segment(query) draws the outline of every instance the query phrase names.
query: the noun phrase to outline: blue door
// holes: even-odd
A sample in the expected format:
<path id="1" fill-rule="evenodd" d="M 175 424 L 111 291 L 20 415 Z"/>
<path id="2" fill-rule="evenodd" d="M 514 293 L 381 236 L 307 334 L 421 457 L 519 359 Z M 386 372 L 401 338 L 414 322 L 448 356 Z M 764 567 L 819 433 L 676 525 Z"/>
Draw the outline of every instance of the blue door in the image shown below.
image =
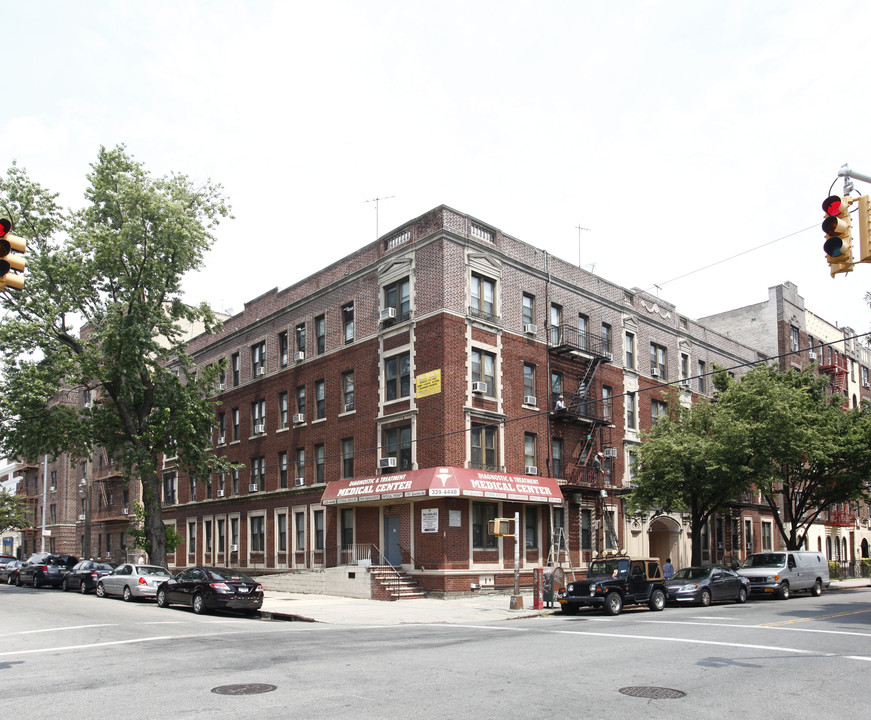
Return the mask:
<path id="1" fill-rule="evenodd" d="M 384 526 L 385 558 L 387 563 L 393 566 L 398 566 L 402 564 L 402 560 L 400 544 L 400 520 L 399 516 L 384 516 Z"/>

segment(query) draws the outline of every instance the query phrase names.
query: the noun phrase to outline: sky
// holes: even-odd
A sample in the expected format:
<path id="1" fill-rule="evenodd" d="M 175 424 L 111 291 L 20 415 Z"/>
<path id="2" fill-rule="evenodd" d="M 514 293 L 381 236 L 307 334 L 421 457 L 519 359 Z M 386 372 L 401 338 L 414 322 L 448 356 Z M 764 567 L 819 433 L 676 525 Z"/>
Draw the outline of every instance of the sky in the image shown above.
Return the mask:
<path id="1" fill-rule="evenodd" d="M 811 312 L 862 334 L 871 331 L 871 263 L 831 279 L 823 251 L 822 206 L 843 164 L 871 176 L 871 143 L 862 128 L 871 107 L 865 52 L 871 3 L 793 0 L 569 2 L 360 0 L 274 1 L 0 0 L 4 66 L 0 123 L 0 172 L 15 160 L 68 207 L 81 207 L 88 173 L 100 147 L 122 144 L 156 176 L 174 172 L 222 183 L 235 217 L 221 224 L 202 271 L 185 279 L 185 299 L 236 312 L 265 291 L 289 286 L 442 203 L 625 287 L 652 291 L 691 319 L 767 300 L 769 287 L 791 280 Z M 871 192 L 871 184 L 855 182 L 857 192 Z"/>

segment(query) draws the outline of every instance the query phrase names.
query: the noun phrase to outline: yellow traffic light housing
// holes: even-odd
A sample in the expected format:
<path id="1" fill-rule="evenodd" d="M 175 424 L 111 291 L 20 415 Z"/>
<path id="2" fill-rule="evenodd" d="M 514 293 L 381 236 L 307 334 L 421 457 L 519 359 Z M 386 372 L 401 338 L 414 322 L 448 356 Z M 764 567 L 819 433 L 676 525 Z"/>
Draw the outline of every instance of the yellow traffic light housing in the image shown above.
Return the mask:
<path id="1" fill-rule="evenodd" d="M 821 226 L 826 235 L 826 240 L 823 247 L 832 277 L 839 273 L 851 272 L 854 264 L 852 253 L 852 231 L 849 207 L 853 200 L 848 197 L 830 196 L 823 202 L 822 207 L 825 213 L 825 218 Z"/>
<path id="2" fill-rule="evenodd" d="M 17 273 L 24 273 L 26 262 L 23 254 L 27 248 L 25 240 L 11 234 L 12 222 L 6 218 L 0 218 L 0 292 L 8 287 L 21 290 L 24 286 L 24 276 Z M 22 253 L 22 255 L 14 254 L 15 253 Z M 11 272 L 14 270 L 19 272 Z"/>
<path id="3" fill-rule="evenodd" d="M 855 262 L 871 263 L 871 196 L 863 195 L 858 198 L 858 221 L 860 233 L 859 254 Z"/>

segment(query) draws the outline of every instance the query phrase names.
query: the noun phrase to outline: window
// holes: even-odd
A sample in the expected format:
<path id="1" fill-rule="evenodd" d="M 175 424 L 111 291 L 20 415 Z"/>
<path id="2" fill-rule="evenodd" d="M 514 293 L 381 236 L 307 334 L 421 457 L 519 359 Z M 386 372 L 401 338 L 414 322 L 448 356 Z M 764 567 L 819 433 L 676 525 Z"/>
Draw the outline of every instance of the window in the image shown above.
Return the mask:
<path id="1" fill-rule="evenodd" d="M 169 474 L 164 477 L 163 485 L 164 493 L 164 505 L 172 505 L 176 503 L 176 478 L 174 474 Z"/>
<path id="2" fill-rule="evenodd" d="M 354 516 L 354 512 L 352 508 L 343 508 L 341 512 L 341 538 L 340 542 L 341 546 L 346 547 L 353 545 L 354 539 L 354 527 L 353 522 Z"/>
<path id="3" fill-rule="evenodd" d="M 304 512 L 296 512 L 295 515 L 296 543 L 296 549 L 299 551 L 304 551 L 306 546 L 305 543 L 305 516 Z"/>
<path id="4" fill-rule="evenodd" d="M 524 463 L 526 467 L 537 467 L 536 435 L 532 433 L 524 433 Z"/>
<path id="5" fill-rule="evenodd" d="M 385 429 L 383 435 L 382 457 L 393 457 L 397 458 L 397 470 L 410 470 L 412 466 L 411 439 L 411 427 L 409 425 L 395 428 Z"/>
<path id="6" fill-rule="evenodd" d="M 551 407 L 555 407 L 558 397 L 563 394 L 563 374 L 559 372 L 551 372 Z"/>
<path id="7" fill-rule="evenodd" d="M 250 549 L 252 553 L 265 552 L 265 518 L 262 516 L 254 516 L 249 519 L 251 536 L 250 541 Z"/>
<path id="8" fill-rule="evenodd" d="M 239 353 L 234 353 L 231 357 L 231 363 L 233 382 L 234 387 L 240 385 L 240 358 Z"/>
<path id="9" fill-rule="evenodd" d="M 265 356 L 266 344 L 264 340 L 251 347 L 251 356 L 252 378 L 256 378 L 265 372 L 265 366 L 266 360 Z"/>
<path id="10" fill-rule="evenodd" d="M 325 481 L 325 453 L 323 444 L 317 444 L 314 446 L 315 462 L 315 484 L 323 484 Z"/>
<path id="11" fill-rule="evenodd" d="M 306 396 L 306 391 L 305 386 L 299 386 L 296 390 L 296 399 L 297 413 L 300 414 L 305 415 Z"/>
<path id="12" fill-rule="evenodd" d="M 636 394 L 633 392 L 627 392 L 625 396 L 626 412 L 626 424 L 627 428 L 637 429 Z"/>
<path id="13" fill-rule="evenodd" d="M 527 293 L 523 293 L 522 298 L 522 321 L 524 325 L 531 324 L 535 324 L 534 297 L 533 295 Z"/>
<path id="14" fill-rule="evenodd" d="M 592 544 L 592 511 L 589 509 L 581 509 L 581 550 L 591 551 L 593 549 Z"/>
<path id="15" fill-rule="evenodd" d="M 240 426 L 240 414 L 238 408 L 233 408 L 231 412 L 232 417 L 233 433 L 232 437 L 233 441 L 239 441 L 240 435 L 239 436 Z"/>
<path id="16" fill-rule="evenodd" d="M 559 345 L 562 341 L 562 307 L 558 305 L 552 304 L 550 308 L 550 337 L 551 345 Z"/>
<path id="17" fill-rule="evenodd" d="M 343 335 L 344 343 L 347 344 L 353 342 L 354 338 L 354 303 L 350 302 L 341 308 L 341 312 L 343 328 Z"/>
<path id="18" fill-rule="evenodd" d="M 260 434 L 265 431 L 265 400 L 261 399 L 251 403 L 252 431 L 252 435 Z"/>
<path id="19" fill-rule="evenodd" d="M 316 510 L 313 514 L 313 519 L 315 539 L 315 550 L 324 550 L 324 510 Z"/>
<path id="20" fill-rule="evenodd" d="M 539 507 L 528 504 L 525 509 L 525 549 L 534 549 L 538 548 L 539 542 L 538 536 L 539 514 Z"/>
<path id="21" fill-rule="evenodd" d="M 624 337 L 625 361 L 625 367 L 629 369 L 635 369 L 635 334 L 627 332 Z"/>
<path id="22" fill-rule="evenodd" d="M 772 551 L 772 523 L 763 521 L 761 524 L 761 551 Z"/>
<path id="23" fill-rule="evenodd" d="M 651 349 L 651 375 L 658 378 L 663 381 L 668 380 L 667 369 L 667 351 L 665 347 L 651 342 L 650 351 Z"/>
<path id="24" fill-rule="evenodd" d="M 495 315 L 495 281 L 476 273 L 472 273 L 471 278 L 471 314 L 491 318 Z"/>
<path id="25" fill-rule="evenodd" d="M 222 411 L 218 413 L 218 443 L 223 445 L 226 441 L 226 413 Z"/>
<path id="26" fill-rule="evenodd" d="M 579 314 L 578 319 L 578 347 L 585 350 L 589 348 L 589 317 L 583 314 Z"/>
<path id="27" fill-rule="evenodd" d="M 563 479 L 563 473 L 564 469 L 563 462 L 563 439 L 554 437 L 552 440 L 551 454 L 552 470 L 552 476 L 559 479 Z"/>
<path id="28" fill-rule="evenodd" d="M 226 525 L 224 519 L 217 519 L 217 548 L 219 553 L 224 553 L 226 548 Z"/>
<path id="29" fill-rule="evenodd" d="M 476 469 L 487 470 L 498 470 L 497 463 L 497 426 L 473 423 L 471 429 L 471 466 Z"/>
<path id="30" fill-rule="evenodd" d="M 739 553 L 740 545 L 740 521 L 736 518 L 732 518 L 730 523 L 731 537 L 731 550 L 733 554 Z"/>
<path id="31" fill-rule="evenodd" d="M 278 552 L 287 552 L 287 514 L 281 513 L 276 516 L 276 532 L 277 534 Z"/>
<path id="32" fill-rule="evenodd" d="M 745 550 L 749 553 L 753 551 L 753 541 L 752 524 L 752 520 L 748 519 L 744 519 L 744 532 Z"/>
<path id="33" fill-rule="evenodd" d="M 486 383 L 486 389 L 485 394 L 492 396 L 496 395 L 495 371 L 496 359 L 496 355 L 492 353 L 476 349 L 472 349 L 471 354 L 471 366 L 472 382 L 482 382 Z"/>
<path id="34" fill-rule="evenodd" d="M 612 351 L 612 330 L 611 325 L 602 322 L 601 330 L 602 352 L 610 356 Z"/>
<path id="35" fill-rule="evenodd" d="M 226 381 L 226 372 L 227 366 L 226 359 L 222 359 L 220 363 L 219 380 L 218 380 L 221 385 L 225 385 Z"/>
<path id="36" fill-rule="evenodd" d="M 410 314 L 410 285 L 408 277 L 384 287 L 384 308 L 394 308 L 397 321 L 406 319 Z"/>
<path id="37" fill-rule="evenodd" d="M 323 380 L 315 381 L 315 395 L 316 417 L 318 419 L 323 419 L 325 416 L 325 383 Z"/>
<path id="38" fill-rule="evenodd" d="M 296 351 L 305 354 L 306 346 L 306 338 L 305 323 L 300 323 L 295 328 L 295 335 Z"/>
<path id="39" fill-rule="evenodd" d="M 689 378 L 689 355 L 685 353 L 680 353 L 680 379 L 685 380 Z"/>
<path id="40" fill-rule="evenodd" d="M 523 369 L 524 396 L 532 397 L 536 397 L 535 378 L 535 365 L 527 363 L 525 363 Z"/>
<path id="41" fill-rule="evenodd" d="M 794 326 L 790 326 L 790 347 L 791 351 L 796 352 L 799 350 L 799 328 Z"/>
<path id="42" fill-rule="evenodd" d="M 316 317 L 314 321 L 316 345 L 316 353 L 319 355 L 325 352 L 325 315 L 321 315 Z"/>
<path id="43" fill-rule="evenodd" d="M 288 426 L 288 393 L 285 391 L 281 391 L 278 396 L 279 420 L 279 427 L 284 428 Z"/>
<path id="44" fill-rule="evenodd" d="M 230 518 L 230 541 L 232 545 L 238 546 L 239 542 L 239 518 Z"/>
<path id="45" fill-rule="evenodd" d="M 196 501 L 196 479 L 194 475 L 190 473 L 189 478 L 189 500 L 192 502 Z M 110 495 L 108 504 L 111 505 L 111 495 Z"/>
<path id="46" fill-rule="evenodd" d="M 342 472 L 342 479 L 354 478 L 354 443 L 353 438 L 343 438 L 341 442 Z"/>
<path id="47" fill-rule="evenodd" d="M 612 403 L 613 389 L 609 386 L 602 386 L 602 412 L 603 420 L 610 422 L 612 419 Z"/>
<path id="48" fill-rule="evenodd" d="M 295 452 L 295 478 L 305 478 L 305 452 L 304 448 L 298 448 Z"/>
<path id="49" fill-rule="evenodd" d="M 472 532 L 473 548 L 478 549 L 496 549 L 496 537 L 489 535 L 489 521 L 496 518 L 498 505 L 495 503 L 472 502 Z"/>
<path id="50" fill-rule="evenodd" d="M 410 354 L 407 352 L 386 359 L 384 365 L 385 389 L 385 400 L 389 401 L 404 397 L 408 397 L 410 393 Z"/>
<path id="51" fill-rule="evenodd" d="M 251 484 L 256 485 L 258 490 L 264 490 L 265 470 L 265 458 L 263 457 L 251 458 Z"/>
<path id="52" fill-rule="evenodd" d="M 651 400 L 651 419 L 654 424 L 661 418 L 667 416 L 667 403 L 659 400 Z"/>
<path id="53" fill-rule="evenodd" d="M 698 392 L 704 394 L 706 393 L 707 380 L 706 373 L 706 363 L 700 359 L 697 363 L 698 387 Z"/>
<path id="54" fill-rule="evenodd" d="M 289 346 L 288 335 L 287 331 L 283 331 L 278 334 L 278 347 L 279 365 L 283 367 L 287 366 L 288 362 Z"/>
<path id="55" fill-rule="evenodd" d="M 354 371 L 348 371 L 343 373 L 342 374 L 342 386 L 344 411 L 347 412 L 354 410 L 355 404 L 355 396 Z"/>
<path id="56" fill-rule="evenodd" d="M 231 487 L 231 491 L 233 495 L 239 495 L 239 484 L 240 472 L 238 468 L 231 471 L 231 481 L 232 479 Z"/>
<path id="57" fill-rule="evenodd" d="M 287 488 L 288 456 L 287 451 L 280 451 L 278 454 L 278 464 L 279 484 L 279 488 Z"/>

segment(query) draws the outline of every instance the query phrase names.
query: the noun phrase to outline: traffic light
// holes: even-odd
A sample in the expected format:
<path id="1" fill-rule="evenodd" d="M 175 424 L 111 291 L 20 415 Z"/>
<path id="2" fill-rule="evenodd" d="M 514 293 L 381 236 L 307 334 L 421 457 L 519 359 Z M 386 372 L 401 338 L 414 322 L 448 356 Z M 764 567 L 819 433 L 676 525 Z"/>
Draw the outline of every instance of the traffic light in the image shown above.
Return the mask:
<path id="1" fill-rule="evenodd" d="M 829 264 L 832 278 L 838 273 L 850 272 L 853 268 L 851 221 L 849 209 L 852 199 L 848 197 L 830 196 L 823 202 L 822 206 L 825 213 L 825 218 L 821 226 L 826 235 L 826 240 L 823 247 Z"/>
<path id="2" fill-rule="evenodd" d="M 18 255 L 13 252 L 24 253 L 26 248 L 26 243 L 24 239 L 15 236 L 10 233 L 12 222 L 6 218 L 0 218 L 0 292 L 8 287 L 22 290 L 24 285 L 24 277 L 11 270 L 23 272 L 25 268 L 25 259 L 22 255 Z"/>
<path id="3" fill-rule="evenodd" d="M 858 198 L 859 207 L 858 212 L 858 219 L 860 234 L 859 255 L 855 262 L 871 262 L 871 196 L 863 195 Z"/>

